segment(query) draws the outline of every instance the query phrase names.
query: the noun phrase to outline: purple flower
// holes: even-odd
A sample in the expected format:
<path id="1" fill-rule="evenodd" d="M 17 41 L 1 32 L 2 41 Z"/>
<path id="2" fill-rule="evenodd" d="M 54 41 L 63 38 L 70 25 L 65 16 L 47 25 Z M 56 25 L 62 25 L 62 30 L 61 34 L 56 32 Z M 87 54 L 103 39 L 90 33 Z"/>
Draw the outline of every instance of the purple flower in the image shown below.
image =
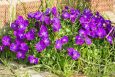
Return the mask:
<path id="1" fill-rule="evenodd" d="M 50 42 L 49 38 L 42 38 L 42 40 L 46 46 L 49 46 L 50 44 Z"/>
<path id="2" fill-rule="evenodd" d="M 18 30 L 18 25 L 14 23 L 13 24 L 12 22 L 11 27 L 14 31 L 17 30 Z"/>
<path id="3" fill-rule="evenodd" d="M 29 49 L 28 45 L 25 43 L 21 43 L 20 46 L 20 50 L 24 53 L 26 53 Z"/>
<path id="4" fill-rule="evenodd" d="M 31 40 L 35 39 L 35 33 L 34 29 L 31 29 L 30 31 L 26 33 L 26 38 L 27 40 Z"/>
<path id="5" fill-rule="evenodd" d="M 89 23 L 90 17 L 86 15 L 82 15 L 84 16 L 81 16 L 79 20 L 81 24 L 87 23 L 85 24 Z"/>
<path id="6" fill-rule="evenodd" d="M 77 9 L 75 13 L 78 15 L 80 15 L 80 10 Z"/>
<path id="7" fill-rule="evenodd" d="M 17 38 L 16 37 L 15 42 L 18 46 L 19 45 L 25 41 Z"/>
<path id="8" fill-rule="evenodd" d="M 34 57 L 33 55 L 29 55 L 28 60 L 30 63 L 31 64 L 38 64 L 39 59 Z"/>
<path id="9" fill-rule="evenodd" d="M 84 44 L 84 39 L 78 35 L 77 35 L 75 39 L 75 41 L 77 45 L 81 45 Z"/>
<path id="10" fill-rule="evenodd" d="M 52 23 L 53 21 L 52 27 L 54 32 L 58 32 L 61 28 L 61 24 L 59 18 L 55 18 L 57 17 L 53 18 Z"/>
<path id="11" fill-rule="evenodd" d="M 65 10 L 68 10 L 70 8 L 67 6 L 65 6 Z"/>
<path id="12" fill-rule="evenodd" d="M 91 39 L 89 37 L 85 37 L 85 41 L 87 45 L 91 45 L 92 43 Z"/>
<path id="13" fill-rule="evenodd" d="M 92 31 L 96 31 L 97 30 L 97 26 L 96 23 L 92 23 L 91 22 L 90 27 Z"/>
<path id="14" fill-rule="evenodd" d="M 25 24 L 20 24 L 18 27 L 18 31 L 23 32 L 26 30 L 26 26 L 23 25 Z"/>
<path id="15" fill-rule="evenodd" d="M 5 46 L 9 46 L 11 42 L 11 40 L 10 36 L 4 36 L 2 39 L 2 44 Z"/>
<path id="16" fill-rule="evenodd" d="M 26 27 L 30 24 L 29 23 L 27 19 L 26 21 L 22 16 L 18 16 L 18 18 L 19 19 L 15 20 L 15 23 L 19 25 L 19 26 L 22 25 Z"/>
<path id="17" fill-rule="evenodd" d="M 55 44 L 55 48 L 61 50 L 62 48 L 62 43 L 60 39 L 56 40 Z"/>
<path id="18" fill-rule="evenodd" d="M 111 24 L 111 21 L 110 20 L 105 20 L 106 24 L 109 24 L 107 25 Z"/>
<path id="19" fill-rule="evenodd" d="M 70 20 L 72 23 L 76 23 L 75 22 L 78 17 L 80 13 L 80 11 L 78 10 L 76 10 L 72 8 L 70 11 Z"/>
<path id="20" fill-rule="evenodd" d="M 90 13 L 91 12 L 90 9 L 84 9 L 83 13 Z"/>
<path id="21" fill-rule="evenodd" d="M 17 52 L 19 49 L 19 45 L 15 43 L 11 43 L 10 48 L 11 51 L 13 52 Z"/>
<path id="22" fill-rule="evenodd" d="M 74 55 L 73 54 L 73 50 L 74 51 L 76 50 L 73 48 L 67 48 L 68 54 L 70 56 Z"/>
<path id="23" fill-rule="evenodd" d="M 70 14 L 75 14 L 76 12 L 77 11 L 73 8 L 70 9 Z"/>
<path id="24" fill-rule="evenodd" d="M 25 39 L 26 37 L 24 32 L 19 31 L 14 33 L 16 37 L 17 38 L 21 40 Z"/>
<path id="25" fill-rule="evenodd" d="M 79 31 L 79 35 L 82 37 L 86 37 L 87 35 L 86 31 L 84 29 L 80 29 Z"/>
<path id="26" fill-rule="evenodd" d="M 102 22 L 98 22 L 97 25 L 98 29 L 99 28 L 103 26 L 103 23 Z"/>
<path id="27" fill-rule="evenodd" d="M 52 24 L 53 23 L 59 24 L 58 23 L 60 24 L 60 19 L 56 17 L 55 16 L 52 20 Z"/>
<path id="28" fill-rule="evenodd" d="M 21 25 L 23 23 L 24 19 L 22 16 L 18 16 L 16 20 L 15 21 L 16 24 Z"/>
<path id="29" fill-rule="evenodd" d="M 48 37 L 48 30 L 46 26 L 42 25 L 41 25 L 38 35 L 40 37 Z"/>
<path id="30" fill-rule="evenodd" d="M 33 58 L 35 59 L 34 64 L 38 64 L 39 60 L 38 58 Z"/>
<path id="31" fill-rule="evenodd" d="M 18 51 L 16 55 L 17 59 L 24 59 L 25 57 L 25 53 L 19 52 Z"/>
<path id="32" fill-rule="evenodd" d="M 37 20 L 41 20 L 40 19 L 43 14 L 43 13 L 38 11 L 35 16 L 36 21 Z"/>
<path id="33" fill-rule="evenodd" d="M 4 46 L 0 46 L 0 51 L 3 51 L 4 50 Z"/>
<path id="34" fill-rule="evenodd" d="M 35 61 L 34 56 L 30 55 L 29 54 L 28 61 L 31 63 L 29 64 L 34 64 Z"/>
<path id="35" fill-rule="evenodd" d="M 80 53 L 77 51 L 73 51 L 72 59 L 75 60 L 76 60 L 80 57 Z"/>
<path id="36" fill-rule="evenodd" d="M 46 46 L 42 40 L 40 40 L 35 46 L 35 47 L 38 52 L 42 52 L 46 47 Z"/>
<path id="37" fill-rule="evenodd" d="M 77 15 L 75 14 L 70 14 L 70 20 L 72 23 L 76 23 L 75 22 L 77 18 Z"/>
<path id="38" fill-rule="evenodd" d="M 106 32 L 109 33 L 112 28 L 112 26 L 110 25 L 106 25 Z"/>
<path id="39" fill-rule="evenodd" d="M 24 20 L 24 26 L 28 27 L 27 26 L 29 25 L 29 21 L 28 20 Z"/>
<path id="40" fill-rule="evenodd" d="M 64 36 L 61 38 L 61 42 L 62 44 L 66 44 L 68 41 L 68 36 Z"/>
<path id="41" fill-rule="evenodd" d="M 91 31 L 87 30 L 87 32 L 86 30 L 87 34 L 93 38 L 96 38 L 98 36 L 96 35 L 97 31 Z"/>
<path id="42" fill-rule="evenodd" d="M 35 33 L 36 31 L 36 29 L 35 28 L 31 28 L 30 31 L 30 32 Z"/>
<path id="43" fill-rule="evenodd" d="M 17 35 L 17 31 L 15 31 L 13 33 L 15 37 Z"/>
<path id="44" fill-rule="evenodd" d="M 77 60 L 80 56 L 80 53 L 73 48 L 67 48 L 68 54 L 71 58 L 72 57 L 73 60 Z"/>
<path id="45" fill-rule="evenodd" d="M 85 9 L 83 13 L 83 14 L 87 15 L 91 17 L 93 14 L 92 14 L 90 9 Z"/>
<path id="46" fill-rule="evenodd" d="M 112 44 L 113 42 L 113 38 L 110 36 L 109 36 L 106 38 L 109 43 Z"/>
<path id="47" fill-rule="evenodd" d="M 46 25 L 50 25 L 51 19 L 50 21 L 50 17 L 46 16 L 44 16 L 44 21 Z"/>
<path id="48" fill-rule="evenodd" d="M 26 28 L 29 24 L 28 20 L 23 20 L 25 19 L 21 16 L 17 16 L 19 17 L 15 20 L 15 22 L 18 26 L 18 31 L 23 31 L 23 33 L 26 29 Z"/>
<path id="49" fill-rule="evenodd" d="M 106 31 L 102 28 L 98 28 L 97 33 L 98 37 L 100 38 L 104 38 L 106 35 Z"/>
<path id="50" fill-rule="evenodd" d="M 36 13 L 30 13 L 32 12 L 28 13 L 28 18 L 34 18 L 35 14 Z"/>
<path id="51" fill-rule="evenodd" d="M 47 16 L 49 16 L 51 12 L 51 9 L 49 8 L 47 8 L 44 14 Z"/>
<path id="52" fill-rule="evenodd" d="M 61 25 L 56 23 L 53 23 L 52 25 L 54 33 L 55 32 L 59 32 L 59 31 L 61 27 Z"/>
<path id="53" fill-rule="evenodd" d="M 41 23 L 44 23 L 45 17 L 46 16 L 42 15 L 41 16 L 39 20 Z"/>
<path id="54" fill-rule="evenodd" d="M 55 8 L 57 7 L 53 7 L 52 10 L 52 12 L 53 16 L 57 17 L 58 13 L 57 9 Z"/>
<path id="55" fill-rule="evenodd" d="M 88 24 L 82 24 L 82 27 L 86 30 L 90 30 L 91 26 L 90 28 L 90 23 L 86 23 Z"/>
<path id="56" fill-rule="evenodd" d="M 67 12 L 63 12 L 62 14 L 62 18 L 65 19 L 69 19 L 70 18 L 70 14 Z"/>

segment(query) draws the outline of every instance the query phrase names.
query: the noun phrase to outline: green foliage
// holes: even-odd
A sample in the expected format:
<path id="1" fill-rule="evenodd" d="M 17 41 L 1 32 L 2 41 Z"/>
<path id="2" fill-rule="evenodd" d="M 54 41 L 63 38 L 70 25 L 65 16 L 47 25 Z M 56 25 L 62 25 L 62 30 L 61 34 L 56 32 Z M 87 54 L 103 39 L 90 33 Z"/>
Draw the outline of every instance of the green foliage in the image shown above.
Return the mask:
<path id="1" fill-rule="evenodd" d="M 86 8 L 90 8 L 91 7 L 90 0 L 77 0 L 77 8 L 81 10 L 81 11 L 85 9 Z"/>

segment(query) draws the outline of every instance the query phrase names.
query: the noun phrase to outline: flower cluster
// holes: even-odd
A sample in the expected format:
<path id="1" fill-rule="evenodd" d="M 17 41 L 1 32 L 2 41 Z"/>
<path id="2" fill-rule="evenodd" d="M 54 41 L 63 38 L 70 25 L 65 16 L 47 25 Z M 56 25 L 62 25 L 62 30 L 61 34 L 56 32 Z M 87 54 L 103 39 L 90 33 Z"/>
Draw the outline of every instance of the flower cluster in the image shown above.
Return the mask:
<path id="1" fill-rule="evenodd" d="M 68 39 L 69 41 L 68 36 L 63 36 L 63 37 L 57 40 L 56 40 L 55 44 L 55 48 L 61 50 L 62 49 L 62 45 L 66 44 L 67 42 L 68 44 Z"/>
<path id="2" fill-rule="evenodd" d="M 35 46 L 37 51 L 40 52 L 42 52 L 46 47 L 50 45 L 50 41 L 48 33 L 48 30 L 46 26 L 45 25 L 41 25 L 40 29 L 38 33 L 38 35 L 41 39 L 40 40 L 36 45 L 37 46 Z"/>
<path id="3" fill-rule="evenodd" d="M 62 11 L 62 15 L 61 15 L 64 20 L 69 20 L 73 23 L 75 23 L 77 19 L 80 14 L 80 11 L 78 9 L 70 8 L 66 6 L 64 10 Z"/>
<path id="4" fill-rule="evenodd" d="M 11 50 L 10 51 L 16 54 L 16 58 L 19 59 L 24 59 L 27 57 L 30 64 L 38 64 L 39 59 L 37 57 L 33 56 L 35 54 L 30 55 L 29 52 L 27 51 L 29 51 L 31 47 L 29 47 L 30 43 L 33 43 L 34 40 L 36 43 L 36 39 L 39 39 L 38 43 L 34 46 L 37 51 L 39 54 L 43 51 L 49 46 L 51 45 L 51 41 L 55 41 L 55 49 L 60 50 L 61 50 L 63 45 L 68 43 L 69 41 L 68 34 L 68 36 L 63 36 L 59 39 L 52 39 L 50 38 L 50 34 L 52 34 L 56 32 L 59 32 L 62 27 L 61 24 L 61 20 L 67 20 L 71 22 L 71 24 L 74 24 L 78 20 L 80 24 L 81 25 L 79 30 L 78 33 L 75 38 L 75 42 L 77 45 L 81 45 L 85 43 L 88 45 L 90 45 L 92 44 L 92 40 L 93 38 L 97 38 L 101 39 L 106 38 L 109 43 L 111 44 L 113 43 L 112 39 L 113 39 L 111 35 L 108 35 L 112 29 L 111 22 L 110 20 L 105 20 L 98 12 L 94 14 L 88 9 L 85 9 L 83 12 L 79 13 L 81 12 L 77 9 L 71 8 L 66 6 L 64 10 L 63 9 L 61 14 L 60 14 L 57 9 L 56 7 L 51 8 L 53 9 L 47 8 L 45 12 L 38 11 L 33 13 L 29 13 L 28 15 L 28 19 L 26 21 L 22 16 L 18 16 L 18 18 L 11 24 L 11 28 L 13 31 L 13 37 L 9 36 L 3 36 L 2 41 L 1 39 L 2 45 L 0 45 L 0 51 L 4 51 L 5 47 L 7 47 Z M 80 57 L 80 53 L 73 48 L 67 48 L 68 54 L 73 60 L 76 60 Z M 35 24 L 32 27 L 31 22 Z M 48 28 L 50 27 L 51 29 Z M 64 35 L 66 35 L 65 33 Z M 29 56 L 27 55 L 29 54 Z M 52 33 L 49 33 L 50 32 Z M 13 38 L 14 37 L 16 38 Z"/>
<path id="5" fill-rule="evenodd" d="M 4 36 L 2 39 L 2 44 L 5 46 L 10 46 L 11 40 L 10 36 Z"/>
<path id="6" fill-rule="evenodd" d="M 68 51 L 68 55 L 72 57 L 73 60 L 77 60 L 80 56 L 80 53 L 73 48 L 69 48 L 67 49 Z"/>
<path id="7" fill-rule="evenodd" d="M 59 31 L 61 28 L 61 24 L 59 14 L 56 7 L 51 8 L 53 9 L 47 8 L 45 12 L 42 12 L 38 11 L 34 13 L 29 13 L 28 16 L 29 19 L 34 19 L 38 21 L 36 22 L 41 22 L 38 24 L 43 25 L 51 25 L 54 32 L 59 32 Z M 51 16 L 52 13 L 52 18 Z"/>
<path id="8" fill-rule="evenodd" d="M 31 64 L 38 64 L 39 59 L 33 56 L 34 55 L 29 55 L 28 60 Z"/>
<path id="9" fill-rule="evenodd" d="M 94 38 L 98 38 L 101 39 L 105 38 L 112 28 L 111 23 L 111 21 L 109 20 L 105 20 L 97 11 L 94 15 L 89 9 L 85 9 L 83 13 L 81 15 L 79 19 L 81 26 L 81 27 L 78 32 L 80 33 L 76 36 L 75 40 L 77 45 L 81 45 L 85 43 L 88 45 L 92 44 L 92 40 L 90 39 Z M 108 36 L 107 39 L 107 41 L 111 43 L 112 45 L 112 36 Z"/>
<path id="10" fill-rule="evenodd" d="M 18 17 L 11 25 L 11 29 L 13 30 L 14 34 L 15 37 L 14 42 L 11 43 L 9 48 L 10 48 L 11 51 L 15 53 L 16 53 L 17 60 L 18 59 L 24 59 L 26 56 L 27 51 L 28 53 L 29 47 L 25 41 L 26 40 L 31 40 L 35 37 L 30 35 L 33 34 L 34 34 L 33 29 L 32 29 L 28 32 L 26 32 L 26 30 L 29 24 L 28 20 L 25 20 L 22 16 L 18 16 Z"/>

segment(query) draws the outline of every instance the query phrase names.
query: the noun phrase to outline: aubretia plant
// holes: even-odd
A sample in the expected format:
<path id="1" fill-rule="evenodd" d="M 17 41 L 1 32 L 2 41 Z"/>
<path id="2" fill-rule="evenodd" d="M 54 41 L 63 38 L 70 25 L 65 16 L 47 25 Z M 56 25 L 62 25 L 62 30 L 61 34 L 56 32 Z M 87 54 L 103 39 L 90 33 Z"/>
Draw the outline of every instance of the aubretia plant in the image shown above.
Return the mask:
<path id="1" fill-rule="evenodd" d="M 80 53 L 73 48 L 69 48 L 67 49 L 68 51 L 68 55 L 72 57 L 73 60 L 77 60 L 80 56 Z"/>
<path id="2" fill-rule="evenodd" d="M 5 52 L 8 52 L 4 49 L 7 48 L 12 52 L 10 53 L 14 53 L 16 58 L 19 60 L 27 60 L 27 63 L 34 64 L 40 64 L 45 66 L 49 65 L 48 66 L 52 67 L 54 64 L 57 69 L 55 70 L 59 70 L 63 71 L 64 75 L 63 73 L 64 76 L 68 75 L 70 71 L 74 69 L 74 68 L 79 68 L 79 64 L 77 67 L 77 63 L 76 62 L 80 63 L 81 60 L 78 59 L 85 55 L 82 51 L 82 46 L 90 46 L 94 45 L 93 40 L 95 43 L 95 40 L 105 40 L 105 38 L 106 38 L 108 42 L 112 45 L 114 36 L 111 35 L 110 32 L 113 28 L 113 30 L 115 29 L 113 26 L 112 28 L 111 21 L 109 20 L 105 20 L 98 12 L 94 13 L 93 13 L 88 9 L 86 9 L 82 12 L 81 12 L 77 9 L 71 8 L 67 6 L 61 11 L 63 12 L 59 13 L 56 7 L 51 8 L 53 9 L 47 8 L 45 12 L 37 11 L 38 12 L 29 13 L 27 19 L 25 19 L 21 16 L 17 16 L 19 17 L 13 22 L 12 22 L 11 26 L 10 26 L 12 30 L 10 31 L 8 36 L 3 36 L 2 40 L 1 38 L 2 43 L 0 46 L 0 53 L 5 50 Z M 60 73 L 53 70 L 53 72 L 58 74 Z M 49 62 L 49 63 L 46 62 L 50 61 Z M 86 65 L 82 66 L 85 67 L 85 66 Z"/>

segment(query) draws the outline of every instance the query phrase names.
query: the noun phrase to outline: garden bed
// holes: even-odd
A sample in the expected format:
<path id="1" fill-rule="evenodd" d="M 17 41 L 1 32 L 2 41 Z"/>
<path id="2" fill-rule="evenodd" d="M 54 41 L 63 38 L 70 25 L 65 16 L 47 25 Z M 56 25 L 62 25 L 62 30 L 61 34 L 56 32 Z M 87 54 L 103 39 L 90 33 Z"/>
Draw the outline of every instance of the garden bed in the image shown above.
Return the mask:
<path id="1" fill-rule="evenodd" d="M 21 75 L 22 77 L 23 73 L 25 77 L 29 77 L 29 75 L 39 76 L 45 74 L 47 77 L 49 73 L 50 74 L 57 77 L 89 77 L 102 77 L 106 76 L 107 77 L 111 75 L 115 72 L 115 28 L 110 20 L 105 19 L 99 12 L 92 12 L 90 9 L 86 8 L 77 9 L 69 6 L 65 6 L 63 9 L 59 9 L 55 7 L 50 8 L 46 8 L 40 11 L 30 12 L 24 14 L 28 17 L 26 19 L 25 16 L 19 16 L 12 22 L 10 26 L 6 28 L 7 30 L 7 34 L 3 34 L 3 35 L 0 39 L 0 58 L 1 64 L 2 64 L 8 68 L 9 72 L 15 76 Z M 23 8 L 19 8 L 20 10 Z M 40 72 L 43 71 L 43 73 Z"/>

